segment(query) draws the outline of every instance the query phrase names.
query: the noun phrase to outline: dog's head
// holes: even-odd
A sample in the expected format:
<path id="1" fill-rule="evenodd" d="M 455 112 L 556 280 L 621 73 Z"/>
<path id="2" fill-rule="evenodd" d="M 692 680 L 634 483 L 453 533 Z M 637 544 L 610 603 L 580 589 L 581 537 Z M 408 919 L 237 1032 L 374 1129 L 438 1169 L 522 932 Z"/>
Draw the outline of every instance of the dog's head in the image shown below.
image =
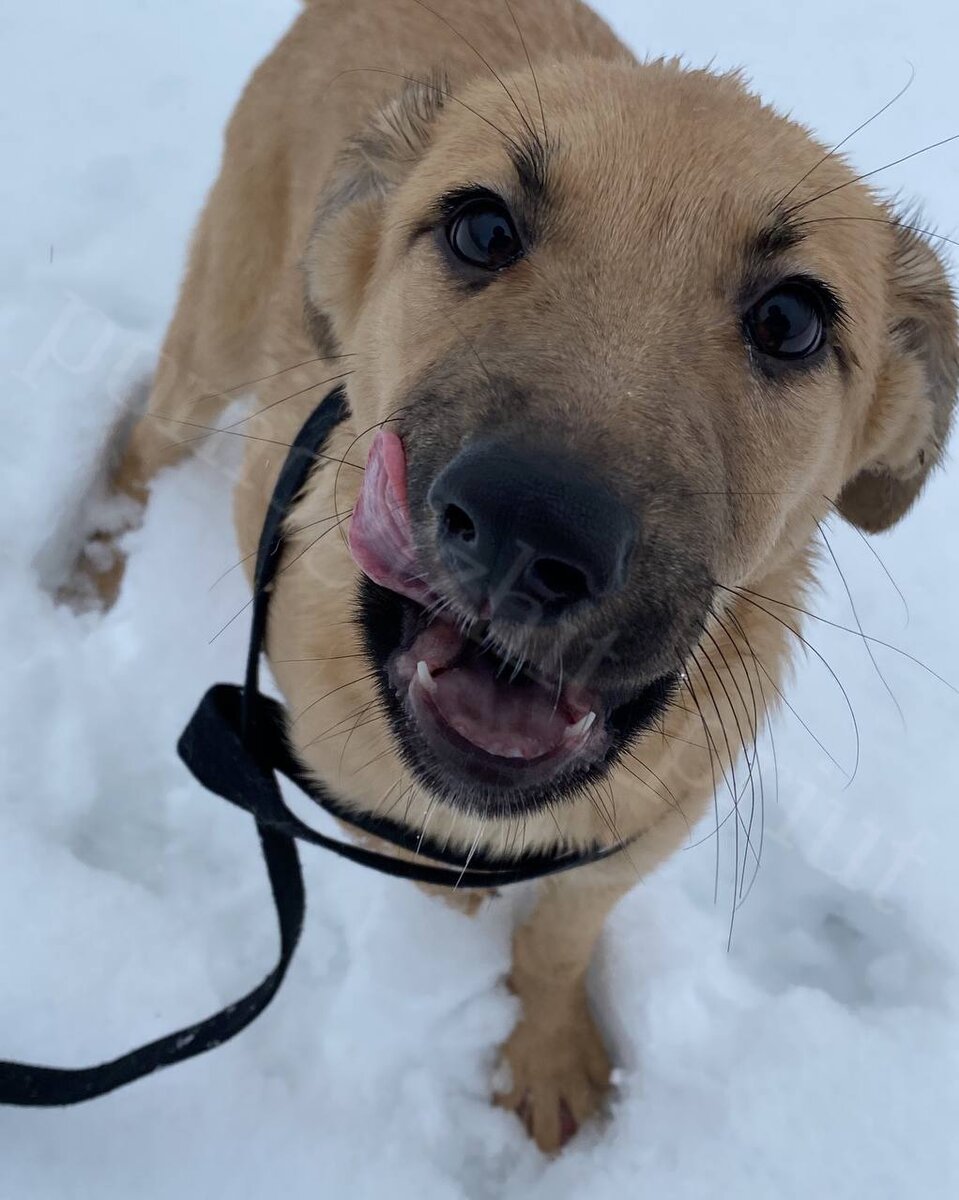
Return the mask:
<path id="1" fill-rule="evenodd" d="M 308 309 L 356 359 L 348 390 L 356 434 L 378 428 L 350 530 L 353 558 L 365 576 L 355 617 L 390 726 L 383 755 L 396 776 L 398 756 L 430 794 L 489 813 L 527 809 L 579 790 L 616 763 L 618 751 L 666 706 L 712 611 L 724 608 L 733 588 L 760 587 L 773 571 L 801 570 L 816 523 L 834 507 L 865 531 L 886 529 L 907 511 L 943 452 L 959 370 L 953 300 L 933 250 L 800 128 L 759 103 L 736 78 L 653 64 L 584 62 L 538 70 L 539 106 L 528 73 L 476 84 L 454 95 L 440 78 L 409 87 L 350 144 L 320 208 L 306 262 Z M 334 657 L 342 632 L 317 619 L 301 586 L 299 646 Z M 357 575 L 334 536 L 312 549 L 315 579 Z M 335 778 L 341 745 L 319 736 L 305 753 L 321 775 Z M 333 512 L 319 471 L 310 517 Z M 348 690 L 341 698 L 341 733 L 362 706 Z M 326 707 L 323 724 L 334 730 L 337 710 Z"/>

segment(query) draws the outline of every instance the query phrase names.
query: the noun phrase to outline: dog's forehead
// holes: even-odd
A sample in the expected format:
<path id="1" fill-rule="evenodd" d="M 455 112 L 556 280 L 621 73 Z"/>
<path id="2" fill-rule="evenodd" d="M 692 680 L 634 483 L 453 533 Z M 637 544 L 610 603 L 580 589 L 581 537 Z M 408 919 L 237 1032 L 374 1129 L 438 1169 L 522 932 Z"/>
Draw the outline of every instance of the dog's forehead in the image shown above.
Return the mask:
<path id="1" fill-rule="evenodd" d="M 801 125 L 777 112 L 748 90 L 740 74 L 719 75 L 663 63 L 566 72 L 546 84 L 556 130 L 549 166 L 558 196 L 577 200 L 585 193 L 623 206 L 624 213 L 656 220 L 702 222 L 706 217 L 718 218 L 727 232 L 740 223 L 743 232 L 764 224 L 785 198 L 790 206 L 852 181 L 853 171 Z M 862 194 L 842 197 L 855 205 L 866 197 Z"/>
<path id="2" fill-rule="evenodd" d="M 557 148 L 568 147 L 567 166 L 594 171 L 605 163 L 607 178 L 677 186 L 734 186 L 740 193 L 764 195 L 771 188 L 791 186 L 797 173 L 824 155 L 824 148 L 801 126 L 783 116 L 749 92 L 739 74 L 722 75 L 659 64 L 592 72 L 563 72 L 551 89 L 556 118 L 561 124 Z"/>
<path id="3" fill-rule="evenodd" d="M 487 78 L 474 82 L 447 111 L 459 128 L 458 149 L 481 154 L 509 148 L 509 143 L 536 141 L 545 154 L 547 166 L 571 175 L 578 169 L 596 185 L 641 177 L 648 183 L 657 178 L 683 183 L 712 180 L 716 183 L 735 182 L 742 190 L 762 192 L 776 186 L 788 187 L 826 151 L 805 128 L 775 111 L 747 89 L 741 75 L 686 69 L 674 63 L 604 63 L 590 61 L 541 69 L 536 76 L 537 91 L 532 90 L 531 77 L 519 73 L 495 82 Z M 838 159 L 828 166 L 843 170 Z"/>

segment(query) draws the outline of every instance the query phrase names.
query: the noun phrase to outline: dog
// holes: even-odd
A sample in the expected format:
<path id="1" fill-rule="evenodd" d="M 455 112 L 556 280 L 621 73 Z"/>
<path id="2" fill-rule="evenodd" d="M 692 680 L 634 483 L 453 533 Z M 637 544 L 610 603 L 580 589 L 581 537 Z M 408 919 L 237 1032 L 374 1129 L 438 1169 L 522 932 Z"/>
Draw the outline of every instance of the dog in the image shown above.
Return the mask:
<path id="1" fill-rule="evenodd" d="M 209 437 L 233 396 L 252 392 L 255 412 L 228 427 L 248 448 L 234 503 L 239 542 L 249 567 L 283 455 L 305 418 L 334 386 L 343 385 L 350 408 L 288 517 L 286 551 L 271 601 L 267 654 L 290 713 L 288 735 L 296 756 L 351 812 L 385 814 L 460 851 L 509 857 L 629 842 L 620 854 L 540 883 L 532 910 L 515 933 L 509 981 L 522 1015 L 503 1049 L 506 1082 L 495 1100 L 517 1113 L 541 1148 L 554 1152 L 604 1103 L 611 1063 L 586 1001 L 586 971 L 607 914 L 622 894 L 687 840 L 691 827 L 723 799 L 749 841 L 757 731 L 781 695 L 824 519 L 835 513 L 871 534 L 903 517 L 942 458 L 959 377 L 955 300 L 932 244 L 805 130 L 752 96 L 738 75 L 688 69 L 676 61 L 639 62 L 580 0 L 313 0 L 251 79 L 228 125 L 222 168 L 202 213 L 148 403 L 113 473 L 114 488 L 145 503 L 154 474 Z M 99 580 L 107 599 L 122 579 L 121 558 Z"/>

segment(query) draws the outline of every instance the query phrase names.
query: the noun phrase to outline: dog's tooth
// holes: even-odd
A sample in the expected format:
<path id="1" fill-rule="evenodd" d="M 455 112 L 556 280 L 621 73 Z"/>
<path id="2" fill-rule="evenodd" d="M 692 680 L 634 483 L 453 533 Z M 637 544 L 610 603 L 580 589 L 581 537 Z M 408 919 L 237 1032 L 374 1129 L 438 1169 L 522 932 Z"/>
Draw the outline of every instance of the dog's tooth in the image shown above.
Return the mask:
<path id="1" fill-rule="evenodd" d="M 431 674 L 427 663 L 423 660 L 419 660 L 417 664 L 417 676 L 422 687 L 428 692 L 432 694 L 437 691 L 437 685 Z"/>
<path id="2" fill-rule="evenodd" d="M 596 713 L 591 711 L 573 725 L 567 727 L 564 733 L 564 740 L 570 741 L 577 740 L 585 735 L 589 731 L 596 719 Z"/>

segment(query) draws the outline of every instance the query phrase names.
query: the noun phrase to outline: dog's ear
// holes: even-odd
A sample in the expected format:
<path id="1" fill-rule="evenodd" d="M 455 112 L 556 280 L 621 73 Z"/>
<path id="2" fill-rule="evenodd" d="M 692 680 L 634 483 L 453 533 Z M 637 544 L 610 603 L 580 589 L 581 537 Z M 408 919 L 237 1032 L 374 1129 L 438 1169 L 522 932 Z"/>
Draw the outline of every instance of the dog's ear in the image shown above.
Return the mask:
<path id="1" fill-rule="evenodd" d="M 435 72 L 421 80 L 409 81 L 399 95 L 375 112 L 362 130 L 346 142 L 330 182 L 320 199 L 306 263 L 309 306 L 330 321 L 335 338 L 341 345 L 362 304 L 364 289 L 376 257 L 384 199 L 405 178 L 427 148 L 433 124 L 450 97 L 450 82 L 442 72 Z"/>
<path id="2" fill-rule="evenodd" d="M 848 520 L 871 534 L 889 528 L 907 512 L 933 469 L 940 463 L 952 420 L 959 378 L 956 304 L 941 261 L 924 237 L 892 218 L 890 223 L 895 227 L 895 248 L 891 265 L 890 314 L 886 358 L 865 439 L 869 457 L 864 467 L 848 481 L 839 495 L 837 507 Z"/>

